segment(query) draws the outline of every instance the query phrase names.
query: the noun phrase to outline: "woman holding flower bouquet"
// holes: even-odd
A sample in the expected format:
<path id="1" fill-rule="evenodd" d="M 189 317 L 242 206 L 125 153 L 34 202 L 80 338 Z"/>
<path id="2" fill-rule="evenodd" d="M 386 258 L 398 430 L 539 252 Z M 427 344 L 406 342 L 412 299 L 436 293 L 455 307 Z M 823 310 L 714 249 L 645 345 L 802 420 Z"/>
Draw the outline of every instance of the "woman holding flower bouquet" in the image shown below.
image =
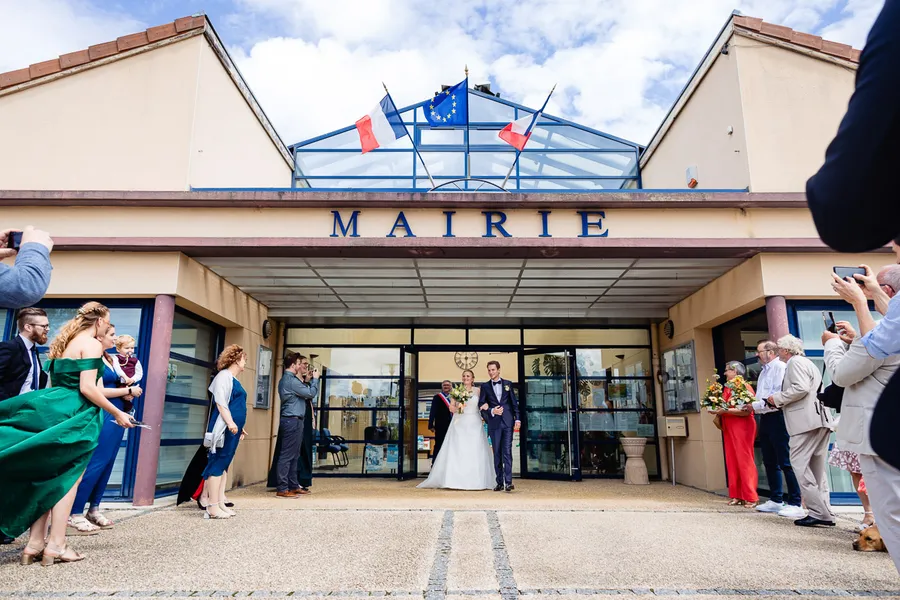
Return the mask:
<path id="1" fill-rule="evenodd" d="M 753 509 L 758 503 L 759 498 L 757 493 L 758 475 L 754 457 L 754 444 L 756 436 L 756 422 L 750 406 L 754 399 L 753 389 L 744 378 L 746 371 L 744 365 L 737 361 L 727 363 L 724 371 L 726 378 L 721 397 L 722 401 L 721 408 L 709 411 L 720 416 L 723 436 L 729 487 L 730 505 L 738 505 Z"/>
<path id="2" fill-rule="evenodd" d="M 466 490 L 481 490 L 493 488 L 495 478 L 494 461 L 479 409 L 479 390 L 474 385 L 474 373 L 466 369 L 462 374 L 462 383 L 452 388 L 450 394 L 451 402 L 450 408 L 453 416 L 441 449 L 436 458 L 428 478 L 417 487 L 421 488 L 442 488 Z"/>

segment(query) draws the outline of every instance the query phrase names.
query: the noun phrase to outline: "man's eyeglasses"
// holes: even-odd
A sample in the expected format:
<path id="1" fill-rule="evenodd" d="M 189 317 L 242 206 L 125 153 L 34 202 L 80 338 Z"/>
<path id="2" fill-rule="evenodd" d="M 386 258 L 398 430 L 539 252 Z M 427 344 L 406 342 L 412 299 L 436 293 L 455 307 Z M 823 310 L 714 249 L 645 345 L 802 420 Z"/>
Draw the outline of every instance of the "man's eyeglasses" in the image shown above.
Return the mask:
<path id="1" fill-rule="evenodd" d="M 40 328 L 45 330 L 49 330 L 50 326 L 50 324 L 42 324 L 30 323 L 27 325 L 29 325 L 36 328 Z"/>

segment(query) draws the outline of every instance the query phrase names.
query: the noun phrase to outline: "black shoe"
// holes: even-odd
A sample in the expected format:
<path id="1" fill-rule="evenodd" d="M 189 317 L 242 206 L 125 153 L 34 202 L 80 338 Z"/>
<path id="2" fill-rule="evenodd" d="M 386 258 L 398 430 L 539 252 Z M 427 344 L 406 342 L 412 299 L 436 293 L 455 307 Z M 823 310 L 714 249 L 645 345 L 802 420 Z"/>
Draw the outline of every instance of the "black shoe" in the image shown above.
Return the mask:
<path id="1" fill-rule="evenodd" d="M 496 492 L 503 491 L 503 486 L 499 484 L 497 484 L 492 490 Z"/>
<path id="2" fill-rule="evenodd" d="M 234 507 L 234 503 L 232 502 L 226 502 L 225 505 L 227 508 L 231 508 Z"/>
<path id="3" fill-rule="evenodd" d="M 508 492 L 512 492 L 515 488 L 515 486 L 511 484 L 505 487 L 505 491 Z"/>
<path id="4" fill-rule="evenodd" d="M 794 521 L 794 524 L 798 526 L 808 527 L 821 526 L 826 526 L 831 527 L 835 526 L 835 522 L 822 520 L 808 516 L 801 519 Z"/>
<path id="5" fill-rule="evenodd" d="M 3 536 L 0 536 L 0 545 L 5 545 L 12 544 L 15 540 L 17 538 L 10 537 L 5 535 L 1 535 Z"/>

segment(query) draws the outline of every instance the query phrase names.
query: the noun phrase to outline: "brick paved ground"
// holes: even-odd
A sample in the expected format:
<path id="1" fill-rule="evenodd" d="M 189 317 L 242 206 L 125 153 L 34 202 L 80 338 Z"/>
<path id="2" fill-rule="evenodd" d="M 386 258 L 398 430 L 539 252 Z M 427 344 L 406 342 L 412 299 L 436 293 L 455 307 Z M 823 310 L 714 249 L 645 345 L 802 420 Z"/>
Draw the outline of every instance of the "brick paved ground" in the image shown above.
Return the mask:
<path id="1" fill-rule="evenodd" d="M 619 480 L 572 483 L 520 481 L 514 494 L 416 490 L 414 482 L 354 480 L 317 480 L 313 495 L 295 500 L 281 500 L 257 485 L 231 493 L 239 515 L 228 521 L 204 521 L 196 507 L 169 507 L 143 512 L 127 510 L 109 512 L 120 524 L 98 536 L 71 538 L 71 544 L 89 557 L 81 563 L 44 568 L 18 566 L 20 546 L 0 547 L 0 598 L 114 597 L 345 597 L 392 596 L 428 600 L 584 599 L 605 596 L 689 595 L 695 598 L 756 595 L 775 597 L 900 596 L 900 579 L 887 555 L 856 553 L 850 547 L 855 514 L 841 518 L 837 529 L 815 530 L 796 528 L 789 520 L 726 506 L 723 497 L 661 483 L 646 487 L 624 486 Z"/>

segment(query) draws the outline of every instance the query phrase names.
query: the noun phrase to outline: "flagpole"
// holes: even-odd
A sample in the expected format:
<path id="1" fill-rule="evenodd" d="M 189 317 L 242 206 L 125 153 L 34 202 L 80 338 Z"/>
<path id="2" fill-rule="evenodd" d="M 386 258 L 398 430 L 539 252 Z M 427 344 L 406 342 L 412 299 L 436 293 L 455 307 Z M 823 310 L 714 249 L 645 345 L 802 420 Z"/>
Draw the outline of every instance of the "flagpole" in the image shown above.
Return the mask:
<path id="1" fill-rule="evenodd" d="M 432 188 L 436 187 L 435 182 L 424 160 L 419 152 L 414 139 L 411 135 L 397 108 L 397 106 L 390 94 L 386 85 L 382 82 L 384 88 L 387 95 L 390 99 L 395 111 L 397 111 L 397 115 L 413 146 L 414 152 L 419 159 L 430 181 Z M 416 181 L 413 179 L 413 187 L 416 188 Z"/>
<path id="2" fill-rule="evenodd" d="M 534 127 L 538 118 L 544 111 L 552 94 L 555 90 L 556 84 L 554 84 L 543 105 L 539 111 L 535 112 L 531 122 L 526 132 L 527 139 L 526 139 L 525 143 L 526 145 L 529 138 L 530 140 L 530 134 Z M 517 150 L 515 159 L 501 185 L 501 189 L 505 189 L 505 186 L 513 171 L 522 152 L 522 150 Z"/>
<path id="3" fill-rule="evenodd" d="M 471 176 L 471 169 L 469 148 L 470 144 L 469 138 L 470 134 L 469 126 L 468 95 L 468 76 L 469 72 L 466 64 L 464 69 L 465 75 L 465 83 L 464 88 L 466 108 L 466 119 L 465 142 L 465 158 L 466 162 L 465 167 L 465 175 L 468 180 Z M 468 181 L 466 181 L 465 185 L 468 190 Z"/>

